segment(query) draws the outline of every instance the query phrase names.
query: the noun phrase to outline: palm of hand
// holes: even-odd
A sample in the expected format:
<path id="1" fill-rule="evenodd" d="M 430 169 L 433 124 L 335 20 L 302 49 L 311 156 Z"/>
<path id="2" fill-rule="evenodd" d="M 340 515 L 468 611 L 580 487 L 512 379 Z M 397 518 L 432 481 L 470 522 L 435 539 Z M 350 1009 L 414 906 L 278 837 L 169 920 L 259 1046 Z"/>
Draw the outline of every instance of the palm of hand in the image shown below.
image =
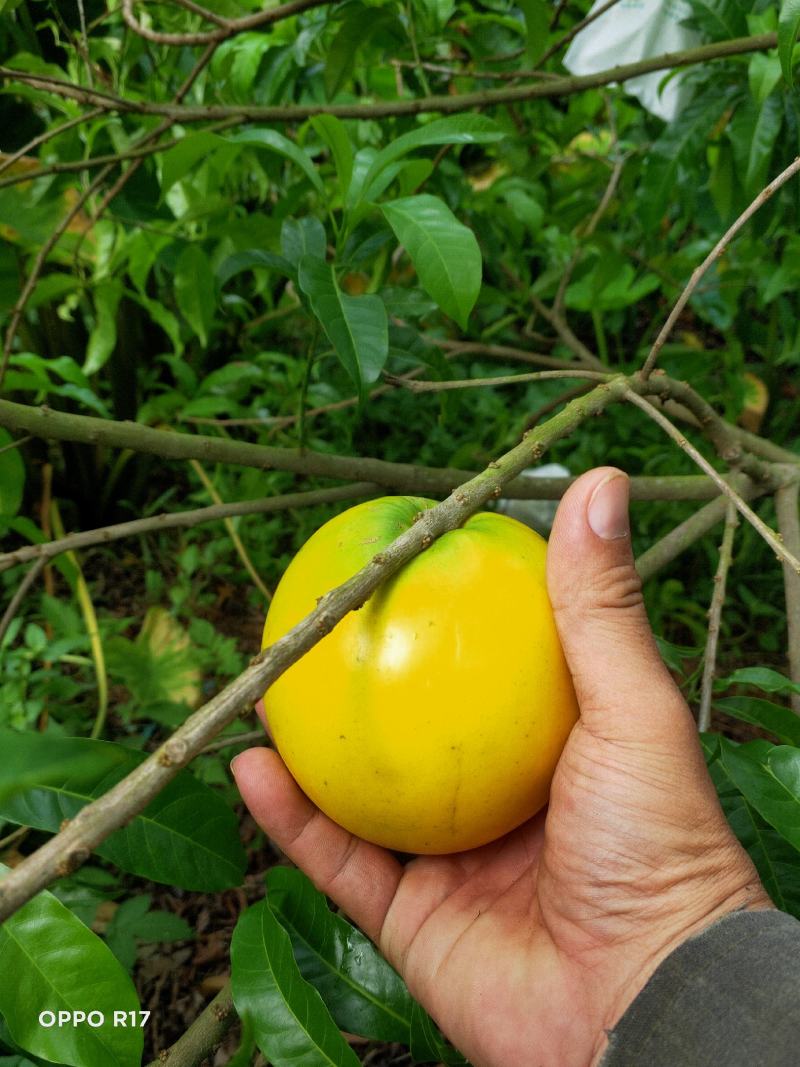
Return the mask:
<path id="1" fill-rule="evenodd" d="M 675 737 L 664 749 L 644 748 L 594 736 L 581 724 L 571 736 L 554 780 L 549 809 L 500 841 L 468 853 L 444 857 L 419 857 L 405 868 L 378 935 L 379 947 L 403 974 L 411 990 L 475 1065 L 589 1063 L 599 1050 L 603 1028 L 612 1026 L 626 1005 L 621 999 L 632 983 L 642 985 L 662 957 L 694 929 L 703 927 L 738 891 L 748 896 L 747 870 L 720 814 L 698 829 L 695 816 L 709 800 L 710 783 L 689 764 Z M 687 709 L 685 727 L 692 730 Z"/>

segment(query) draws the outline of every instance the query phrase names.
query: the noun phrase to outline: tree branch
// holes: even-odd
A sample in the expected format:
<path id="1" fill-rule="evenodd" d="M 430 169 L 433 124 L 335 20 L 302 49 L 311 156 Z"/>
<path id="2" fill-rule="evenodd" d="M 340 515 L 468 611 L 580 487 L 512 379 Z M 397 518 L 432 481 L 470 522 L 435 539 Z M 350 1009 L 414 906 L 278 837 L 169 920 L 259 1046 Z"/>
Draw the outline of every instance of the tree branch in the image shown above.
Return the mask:
<path id="1" fill-rule="evenodd" d="M 48 561 L 46 558 L 41 558 L 32 565 L 20 583 L 0 621 L 0 641 L 1 643 L 24 598 Z"/>
<path id="2" fill-rule="evenodd" d="M 233 1004 L 230 978 L 219 992 L 175 1043 L 167 1049 L 160 1052 L 148 1067 L 198 1067 L 217 1047 L 238 1018 Z"/>
<path id="3" fill-rule="evenodd" d="M 156 455 L 164 459 L 197 459 L 242 465 L 263 470 L 274 469 L 305 475 L 370 482 L 387 489 L 424 495 L 444 495 L 476 473 L 453 468 L 431 468 L 364 457 L 350 457 L 304 450 L 279 448 L 215 437 L 158 430 L 134 422 L 120 422 L 56 411 L 46 406 L 36 408 L 0 400 L 0 426 L 25 431 L 42 438 L 103 445 Z M 644 477 L 632 479 L 633 499 L 711 499 L 717 492 L 715 485 L 705 477 Z M 515 499 L 559 499 L 572 480 L 563 478 L 539 479 L 519 478 L 505 485 L 503 495 Z"/>
<path id="4" fill-rule="evenodd" d="M 762 190 L 727 230 L 704 260 L 693 272 L 690 279 L 673 308 L 654 342 L 642 368 L 641 373 L 642 378 L 646 379 L 654 367 L 659 354 L 687 303 L 700 281 L 711 265 L 719 259 L 738 232 L 771 196 L 796 174 L 800 169 L 800 157 L 798 157 Z"/>
<path id="5" fill-rule="evenodd" d="M 0 555 L 0 572 L 31 560 L 43 559 L 47 561 L 64 552 L 167 529 L 193 527 L 204 523 L 224 520 L 239 516 L 270 513 L 295 508 L 353 500 L 379 493 L 381 488 L 373 483 L 361 482 L 341 486 L 210 506 L 196 509 L 166 513 L 86 531 L 77 532 L 53 541 L 28 546 Z"/>
<path id="6" fill-rule="evenodd" d="M 636 568 L 643 582 L 647 581 L 676 558 L 723 519 L 727 506 L 727 497 L 721 494 L 677 526 L 639 556 L 636 561 Z M 759 486 L 740 472 L 735 472 L 725 478 L 745 500 L 754 500 L 770 491 L 765 487 Z"/>
<path id="7" fill-rule="evenodd" d="M 714 579 L 714 589 L 708 614 L 709 622 L 701 687 L 701 697 L 698 715 L 698 730 L 703 733 L 711 727 L 711 705 L 722 609 L 724 604 L 727 575 L 732 561 L 732 552 L 734 533 L 739 523 L 734 503 L 729 499 L 726 504 L 725 526 L 719 553 L 718 567 Z"/>
<path id="8" fill-rule="evenodd" d="M 664 415 L 631 389 L 627 387 L 626 398 L 642 410 L 662 428 L 695 462 L 708 476 L 712 478 L 750 524 L 755 528 L 774 551 L 776 556 L 800 575 L 800 560 L 789 552 L 773 531 L 747 504 L 742 498 Z"/>
<path id="9" fill-rule="evenodd" d="M 539 59 L 537 65 L 542 65 L 549 59 L 572 41 L 576 36 L 597 19 L 617 4 L 620 0 L 607 0 L 607 3 L 589 14 L 573 26 L 560 38 L 549 47 Z"/>
<path id="10" fill-rule="evenodd" d="M 442 381 L 406 379 L 384 373 L 383 377 L 389 384 L 401 387 L 414 393 L 433 393 L 456 390 L 514 385 L 543 380 L 571 378 L 580 378 L 595 381 L 609 381 L 615 376 L 611 373 L 606 373 L 578 368 L 574 370 L 569 369 L 544 371 L 484 378 L 447 380 Z"/>
<path id="11" fill-rule="evenodd" d="M 767 33 L 715 43 L 679 52 L 669 53 L 587 75 L 566 77 L 525 85 L 453 95 L 436 95 L 414 99 L 361 104 L 264 106 L 244 105 L 193 107 L 126 99 L 46 76 L 0 67 L 0 80 L 24 82 L 50 92 L 111 111 L 164 116 L 182 124 L 236 117 L 241 121 L 270 122 L 301 122 L 320 114 L 331 114 L 341 118 L 376 118 L 418 114 L 432 111 L 447 114 L 535 99 L 564 97 L 614 83 L 621 83 L 648 73 L 704 63 L 717 59 L 776 48 L 777 33 Z"/>
<path id="12" fill-rule="evenodd" d="M 584 419 L 600 412 L 626 389 L 624 378 L 600 385 L 534 430 L 513 449 L 431 509 L 349 580 L 320 598 L 316 608 L 281 639 L 263 651 L 240 676 L 194 714 L 151 756 L 100 798 L 80 810 L 67 826 L 0 880 L 0 923 L 59 876 L 63 877 L 84 863 L 94 848 L 143 809 L 177 773 L 249 705 L 255 702 L 285 670 L 304 655 L 349 612 L 363 605 L 379 585 L 450 529 L 456 529 L 486 502 L 501 495 L 504 486 L 537 460 L 551 444 L 574 431 Z"/>
<path id="13" fill-rule="evenodd" d="M 34 137 L 19 149 L 5 158 L 0 163 L 0 174 L 11 167 L 14 163 L 46 142 L 83 123 L 91 121 L 105 113 L 106 109 L 101 107 L 94 110 L 74 117 Z"/>

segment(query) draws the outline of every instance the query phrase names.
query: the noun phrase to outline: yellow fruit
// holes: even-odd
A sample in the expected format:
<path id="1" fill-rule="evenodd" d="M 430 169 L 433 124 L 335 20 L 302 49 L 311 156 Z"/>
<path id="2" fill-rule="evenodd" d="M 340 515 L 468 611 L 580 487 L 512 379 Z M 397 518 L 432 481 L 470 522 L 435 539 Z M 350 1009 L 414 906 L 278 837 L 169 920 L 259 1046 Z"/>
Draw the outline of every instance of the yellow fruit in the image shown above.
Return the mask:
<path id="1" fill-rule="evenodd" d="M 577 717 L 575 694 L 558 638 L 545 584 L 546 542 L 526 526 L 504 515 L 482 512 L 443 536 L 379 587 L 363 608 L 347 616 L 266 692 L 265 709 L 276 746 L 302 790 L 332 819 L 368 841 L 413 853 L 447 853 L 476 847 L 511 831 L 543 806 L 560 752 Z M 413 523 L 415 516 L 436 502 L 413 497 L 387 497 L 359 504 L 327 522 L 304 544 L 279 583 L 267 618 L 262 648 L 276 641 L 315 607 L 317 597 L 346 580 Z"/>

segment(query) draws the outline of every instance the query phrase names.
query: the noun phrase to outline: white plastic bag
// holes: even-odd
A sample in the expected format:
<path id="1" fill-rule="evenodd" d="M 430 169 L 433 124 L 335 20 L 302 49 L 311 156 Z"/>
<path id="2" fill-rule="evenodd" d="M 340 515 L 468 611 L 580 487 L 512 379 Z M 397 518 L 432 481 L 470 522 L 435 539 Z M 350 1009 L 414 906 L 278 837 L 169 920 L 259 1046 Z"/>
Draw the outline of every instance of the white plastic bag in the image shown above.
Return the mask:
<path id="1" fill-rule="evenodd" d="M 701 41 L 701 35 L 679 24 L 691 14 L 691 6 L 684 0 L 621 0 L 576 36 L 564 57 L 564 64 L 571 73 L 578 75 L 596 73 L 621 64 L 636 62 L 650 57 L 694 47 Z M 626 81 L 623 89 L 637 97 L 647 110 L 668 122 L 674 120 L 688 101 L 690 93 L 682 73 L 670 78 L 659 92 L 659 88 L 669 71 L 661 70 Z M 596 0 L 590 10 L 590 14 L 608 1 Z"/>

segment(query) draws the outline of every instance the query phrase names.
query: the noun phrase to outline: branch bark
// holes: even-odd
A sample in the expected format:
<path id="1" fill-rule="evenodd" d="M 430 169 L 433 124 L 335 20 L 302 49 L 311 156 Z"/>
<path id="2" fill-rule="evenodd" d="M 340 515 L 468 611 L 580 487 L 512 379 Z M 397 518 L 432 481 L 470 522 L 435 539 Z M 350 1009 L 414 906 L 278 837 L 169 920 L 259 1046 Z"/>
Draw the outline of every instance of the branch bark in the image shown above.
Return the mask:
<path id="1" fill-rule="evenodd" d="M 428 468 L 364 457 L 350 457 L 304 450 L 278 448 L 214 437 L 158 430 L 134 422 L 117 422 L 95 417 L 59 412 L 45 406 L 37 408 L 0 400 L 0 425 L 10 429 L 19 429 L 41 438 L 104 445 L 157 455 L 165 459 L 196 459 L 236 464 L 264 470 L 280 470 L 305 475 L 372 482 L 387 489 L 424 495 L 443 495 L 473 476 L 475 472 L 452 468 Z M 718 492 L 707 478 L 658 478 L 634 478 L 633 491 L 634 499 L 710 499 Z M 541 484 L 531 485 L 532 479 L 517 479 L 504 486 L 503 496 L 518 499 L 558 499 L 570 483 L 570 479 L 541 479 Z"/>
<path id="2" fill-rule="evenodd" d="M 762 190 L 739 216 L 715 245 L 704 260 L 693 272 L 690 279 L 673 308 L 652 346 L 641 371 L 642 378 L 646 379 L 652 371 L 660 352 L 688 301 L 705 273 L 722 255 L 735 236 L 765 202 L 800 170 L 800 157 L 798 157 Z"/>
<path id="3" fill-rule="evenodd" d="M 161 1051 L 148 1067 L 198 1067 L 217 1047 L 238 1018 L 233 1004 L 231 983 L 229 979 L 219 992 L 175 1043 L 166 1050 Z"/>
<path id="4" fill-rule="evenodd" d="M 434 112 L 450 114 L 534 99 L 565 97 L 614 83 L 621 83 L 648 73 L 699 64 L 733 56 L 772 49 L 777 46 L 777 33 L 767 33 L 715 43 L 622 65 L 589 75 L 571 76 L 518 86 L 452 95 L 435 95 L 406 100 L 360 104 L 320 105 L 252 106 L 243 105 L 195 107 L 164 104 L 126 99 L 46 76 L 0 67 L 0 80 L 24 82 L 44 90 L 110 111 L 164 116 L 182 124 L 236 117 L 241 121 L 270 122 L 302 122 L 317 114 L 331 114 L 341 118 L 378 118 Z"/>
<path id="5" fill-rule="evenodd" d="M 636 561 L 636 568 L 643 582 L 647 581 L 676 558 L 687 548 L 698 540 L 716 525 L 723 520 L 727 506 L 727 497 L 720 495 L 677 526 L 638 557 Z M 770 491 L 766 487 L 758 485 L 741 473 L 735 472 L 725 478 L 746 501 L 754 500 Z"/>
<path id="6" fill-rule="evenodd" d="M 534 430 L 514 448 L 451 494 L 446 500 L 423 513 L 422 517 L 352 578 L 320 598 L 316 608 L 281 639 L 261 653 L 241 675 L 192 716 L 147 760 L 100 798 L 81 810 L 58 834 L 5 875 L 0 884 L 0 923 L 55 879 L 67 875 L 86 861 L 95 847 L 144 808 L 177 773 L 249 705 L 255 702 L 285 670 L 304 655 L 350 611 L 362 606 L 379 585 L 446 532 L 457 528 L 490 499 L 497 499 L 505 486 L 542 455 L 549 445 L 574 431 L 584 419 L 601 412 L 627 388 L 623 378 L 600 385 Z"/>
<path id="7" fill-rule="evenodd" d="M 296 508 L 358 499 L 379 493 L 381 488 L 373 483 L 361 482 L 335 487 L 217 505 L 196 509 L 166 513 L 86 531 L 77 532 L 46 543 L 30 545 L 12 552 L 0 555 L 0 572 L 29 561 L 40 559 L 45 562 L 66 551 L 74 550 L 167 529 L 184 528 L 245 515 L 262 514 Z"/>
<path id="8" fill-rule="evenodd" d="M 660 425 L 664 430 L 695 462 L 707 474 L 715 481 L 722 491 L 734 504 L 739 513 L 754 527 L 773 550 L 778 558 L 800 575 L 800 560 L 788 550 L 774 532 L 748 505 L 711 465 L 705 458 L 680 432 L 664 415 L 631 389 L 627 387 L 625 395 L 627 399 Z"/>
<path id="9" fill-rule="evenodd" d="M 735 530 L 739 523 L 734 503 L 729 499 L 726 504 L 725 526 L 719 552 L 718 566 L 714 578 L 714 588 L 708 614 L 709 622 L 701 687 L 701 697 L 698 715 L 698 730 L 703 733 L 711 727 L 711 704 L 722 610 L 724 604 L 727 576 L 732 560 L 733 541 Z"/>

